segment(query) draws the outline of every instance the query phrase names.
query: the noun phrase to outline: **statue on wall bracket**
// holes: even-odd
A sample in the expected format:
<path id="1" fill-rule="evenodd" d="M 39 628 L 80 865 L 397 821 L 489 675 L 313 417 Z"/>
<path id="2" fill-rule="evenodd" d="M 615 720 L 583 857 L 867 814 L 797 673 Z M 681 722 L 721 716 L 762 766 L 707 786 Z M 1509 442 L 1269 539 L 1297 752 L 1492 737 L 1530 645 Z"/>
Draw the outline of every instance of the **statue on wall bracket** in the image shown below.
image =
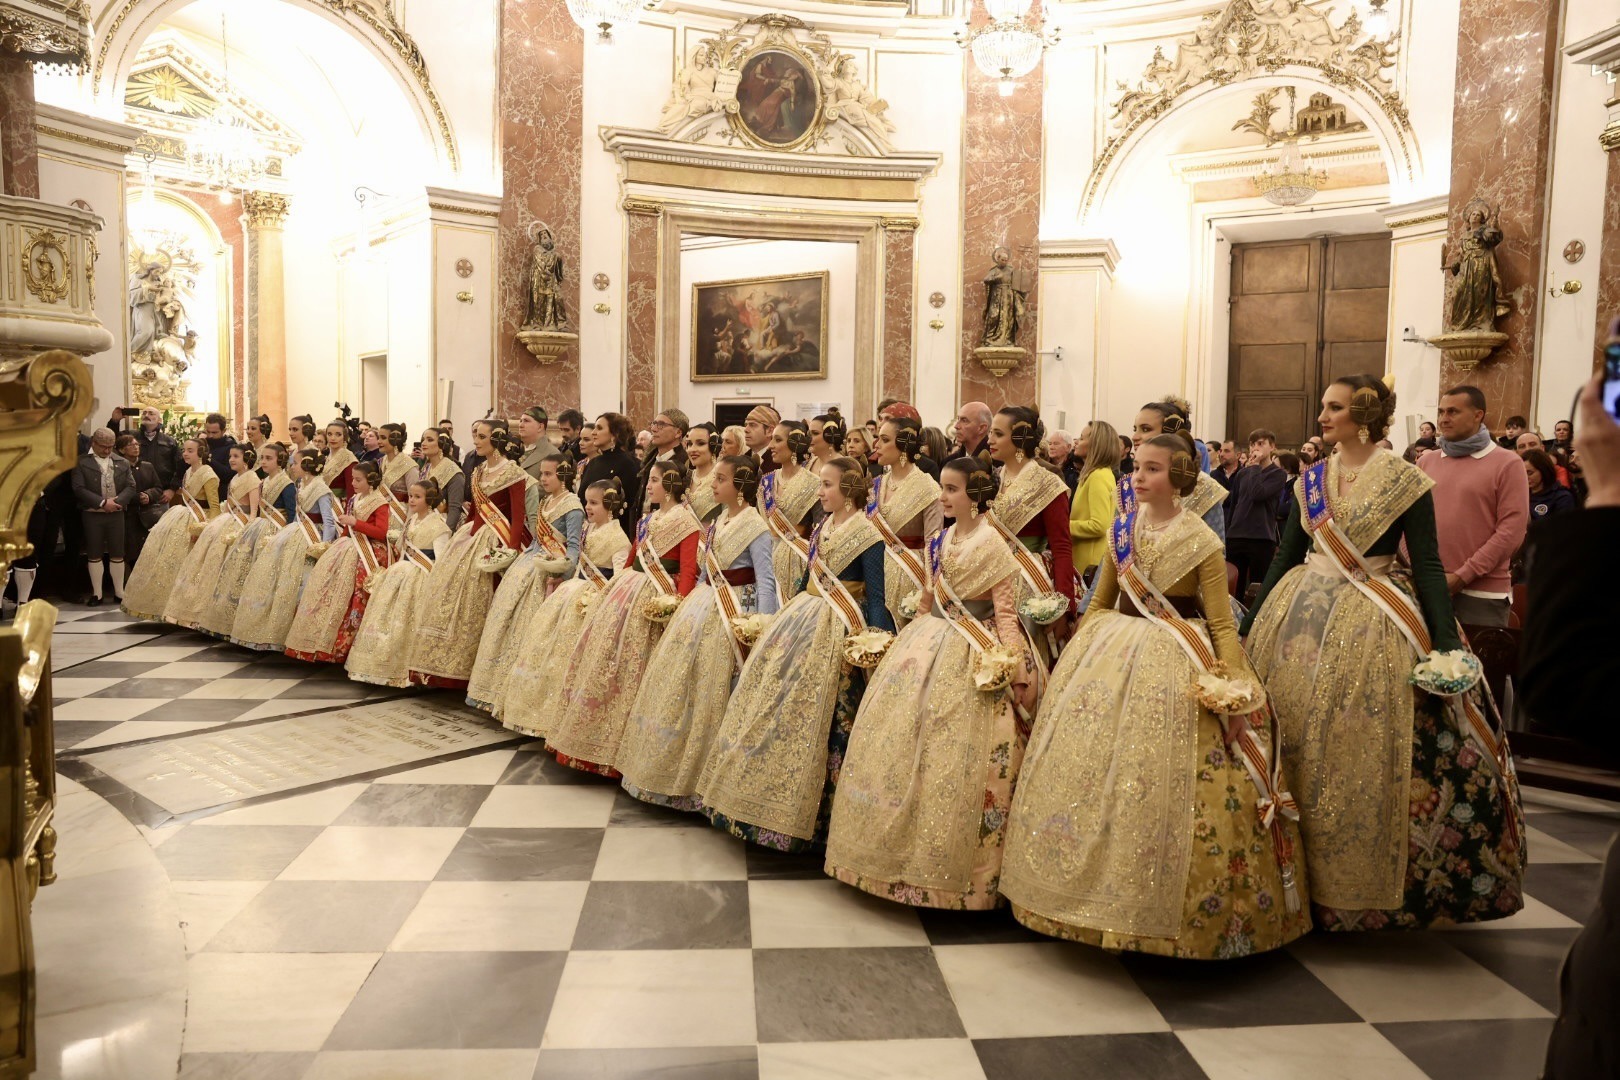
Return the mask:
<path id="1" fill-rule="evenodd" d="M 676 140 L 691 142 L 710 140 L 771 150 L 843 152 L 853 156 L 883 156 L 893 151 L 894 124 L 887 116 L 888 102 L 876 96 L 862 80 L 854 56 L 837 51 L 828 38 L 792 15 L 767 14 L 745 20 L 697 44 L 680 70 L 659 122 L 659 131 Z"/>
<path id="2" fill-rule="evenodd" d="M 1020 273 L 1011 266 L 1011 252 L 1005 246 L 997 246 L 992 257 L 993 265 L 984 278 L 986 292 L 980 346 L 974 349 L 974 357 L 998 379 L 1018 366 L 1029 351 L 1015 343 L 1020 325 L 1026 315 L 1028 288 L 1020 279 Z"/>
<path id="3" fill-rule="evenodd" d="M 1453 249 L 1449 244 L 1442 254 L 1442 269 L 1450 278 L 1445 307 L 1445 333 L 1430 340 L 1458 370 L 1469 371 L 1509 340 L 1509 336 L 1495 329 L 1495 321 L 1509 313 L 1494 251 L 1505 237 L 1499 225 L 1499 212 L 1479 197 L 1474 197 L 1463 207 L 1464 237 Z"/>
<path id="4" fill-rule="evenodd" d="M 578 335 L 569 331 L 563 289 L 566 262 L 556 249 L 554 233 L 547 224 L 540 222 L 530 226 L 527 233 L 531 246 L 524 279 L 527 289 L 524 323 L 515 337 L 540 363 L 553 363 L 578 341 Z"/>
<path id="5" fill-rule="evenodd" d="M 127 302 L 129 317 L 131 381 L 137 404 L 178 411 L 189 410 L 187 373 L 196 365 L 199 334 L 190 314 L 195 308 L 196 277 L 201 271 L 200 261 L 182 236 L 167 233 L 148 237 L 132 237 Z"/>

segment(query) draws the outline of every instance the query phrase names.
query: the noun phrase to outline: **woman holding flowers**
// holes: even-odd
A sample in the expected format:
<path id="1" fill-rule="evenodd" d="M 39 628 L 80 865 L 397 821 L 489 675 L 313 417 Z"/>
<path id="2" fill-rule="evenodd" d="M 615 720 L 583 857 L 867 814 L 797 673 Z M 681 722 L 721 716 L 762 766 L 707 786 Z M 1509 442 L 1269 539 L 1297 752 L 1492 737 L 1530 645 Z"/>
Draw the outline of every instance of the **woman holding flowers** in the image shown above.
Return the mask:
<path id="1" fill-rule="evenodd" d="M 337 520 L 341 530 L 339 538 L 321 555 L 307 577 L 285 651 L 292 658 L 315 662 L 344 663 L 359 631 L 370 595 L 366 584 L 390 565 L 392 548 L 387 540 L 393 519 L 388 497 L 382 488 L 382 473 L 376 462 L 356 462 L 350 469 L 351 494 Z"/>
<path id="2" fill-rule="evenodd" d="M 990 524 L 1009 544 L 1020 568 L 1020 610 L 1041 650 L 1043 663 L 1055 660 L 1067 635 L 1068 619 L 1075 602 L 1075 578 L 1069 522 L 1071 494 L 1061 475 L 1038 457 L 1045 440 L 1045 429 L 1035 409 L 1010 405 L 995 414 L 987 439 L 992 458 L 1001 465 L 1000 489 L 993 504 Z"/>
<path id="3" fill-rule="evenodd" d="M 376 578 L 366 582 L 370 595 L 363 620 L 345 664 L 350 680 L 399 688 L 410 685 L 407 664 L 408 644 L 414 630 L 411 620 L 419 592 L 426 583 L 438 547 L 447 543 L 451 534 L 443 514 L 437 511 L 442 496 L 437 482 L 430 477 L 413 480 L 408 487 L 406 520 L 398 541 L 395 561 Z"/>

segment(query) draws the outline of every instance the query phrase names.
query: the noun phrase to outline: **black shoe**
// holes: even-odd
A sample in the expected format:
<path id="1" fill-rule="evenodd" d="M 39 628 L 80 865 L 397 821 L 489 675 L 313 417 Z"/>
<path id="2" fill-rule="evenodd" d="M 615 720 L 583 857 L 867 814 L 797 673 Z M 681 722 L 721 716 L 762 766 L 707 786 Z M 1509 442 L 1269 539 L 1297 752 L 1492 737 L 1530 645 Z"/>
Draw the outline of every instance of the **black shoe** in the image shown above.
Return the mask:
<path id="1" fill-rule="evenodd" d="M 102 597 L 91 596 L 86 601 L 86 605 L 90 607 L 99 607 L 103 602 Z"/>

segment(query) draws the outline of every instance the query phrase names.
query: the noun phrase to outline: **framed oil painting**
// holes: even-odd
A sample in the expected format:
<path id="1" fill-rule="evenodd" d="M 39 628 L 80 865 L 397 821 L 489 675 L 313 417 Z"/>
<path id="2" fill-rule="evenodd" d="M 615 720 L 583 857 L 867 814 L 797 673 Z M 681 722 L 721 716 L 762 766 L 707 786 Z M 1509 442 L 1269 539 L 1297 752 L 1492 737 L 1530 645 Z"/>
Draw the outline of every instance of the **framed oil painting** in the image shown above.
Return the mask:
<path id="1" fill-rule="evenodd" d="M 770 379 L 819 379 L 827 377 L 826 343 L 828 271 L 803 274 L 694 284 L 690 376 L 692 382 Z"/>
<path id="2" fill-rule="evenodd" d="M 752 139 L 767 147 L 785 149 L 798 146 L 812 134 L 820 107 L 821 86 L 816 74 L 800 53 L 779 47 L 765 47 L 747 57 L 741 67 L 736 93 L 738 109 L 734 120 Z"/>

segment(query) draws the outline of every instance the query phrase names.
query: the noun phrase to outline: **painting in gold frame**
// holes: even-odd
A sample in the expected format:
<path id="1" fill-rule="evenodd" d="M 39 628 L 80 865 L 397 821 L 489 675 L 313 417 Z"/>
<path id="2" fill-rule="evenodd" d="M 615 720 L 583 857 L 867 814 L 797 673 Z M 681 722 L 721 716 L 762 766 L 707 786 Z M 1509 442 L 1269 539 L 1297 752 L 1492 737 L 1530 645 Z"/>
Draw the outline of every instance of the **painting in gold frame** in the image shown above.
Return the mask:
<path id="1" fill-rule="evenodd" d="M 828 271 L 693 284 L 690 378 L 693 382 L 771 379 L 826 379 Z"/>

